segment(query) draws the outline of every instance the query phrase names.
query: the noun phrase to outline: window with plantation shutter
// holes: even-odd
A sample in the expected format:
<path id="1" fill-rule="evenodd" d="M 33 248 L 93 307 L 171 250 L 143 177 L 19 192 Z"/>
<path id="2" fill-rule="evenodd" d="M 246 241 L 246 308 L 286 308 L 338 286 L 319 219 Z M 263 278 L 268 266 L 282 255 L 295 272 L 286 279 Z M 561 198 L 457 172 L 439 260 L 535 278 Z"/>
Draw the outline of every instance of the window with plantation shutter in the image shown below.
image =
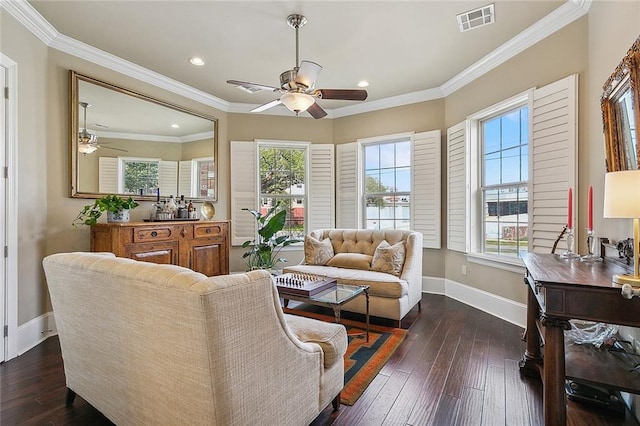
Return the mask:
<path id="1" fill-rule="evenodd" d="M 472 115 L 465 122 L 448 129 L 448 227 L 448 249 L 469 253 L 469 260 L 476 258 L 480 262 L 495 260 L 514 265 L 522 265 L 517 258 L 522 251 L 549 253 L 556 239 L 566 224 L 566 204 L 568 187 L 577 193 L 577 109 L 578 75 L 572 75 L 543 87 L 529 90 Z M 577 216 L 577 207 L 573 198 L 574 223 Z"/>
<path id="2" fill-rule="evenodd" d="M 160 194 L 165 195 L 174 195 L 178 188 L 177 184 L 178 180 L 178 161 L 166 161 L 162 160 L 159 161 L 158 174 L 158 186 L 160 189 Z"/>
<path id="3" fill-rule="evenodd" d="M 334 178 L 335 174 L 334 163 L 334 145 L 330 144 L 312 144 L 310 147 L 310 164 L 309 177 L 307 226 L 309 231 L 320 229 L 334 228 L 335 224 L 335 209 Z"/>
<path id="4" fill-rule="evenodd" d="M 178 187 L 178 194 L 183 195 L 187 197 L 193 197 L 192 190 L 192 162 L 190 159 L 185 161 L 180 161 L 179 164 Z"/>

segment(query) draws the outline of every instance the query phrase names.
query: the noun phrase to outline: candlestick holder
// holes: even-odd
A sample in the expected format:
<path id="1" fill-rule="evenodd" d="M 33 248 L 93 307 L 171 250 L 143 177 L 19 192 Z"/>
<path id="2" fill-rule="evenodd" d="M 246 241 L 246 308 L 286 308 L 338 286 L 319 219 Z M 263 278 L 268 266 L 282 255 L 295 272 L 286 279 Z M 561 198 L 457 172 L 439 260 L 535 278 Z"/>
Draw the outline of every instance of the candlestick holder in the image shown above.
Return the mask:
<path id="1" fill-rule="evenodd" d="M 595 246 L 596 240 L 594 230 L 588 228 L 586 229 L 587 245 L 587 249 L 588 253 L 580 258 L 582 262 L 598 262 L 602 261 L 602 257 L 595 255 Z"/>
<path id="2" fill-rule="evenodd" d="M 566 239 L 566 243 L 567 247 L 565 252 L 560 255 L 560 258 L 567 259 L 575 259 L 581 257 L 576 253 L 574 251 L 574 246 L 575 242 L 573 228 L 567 228 Z"/>

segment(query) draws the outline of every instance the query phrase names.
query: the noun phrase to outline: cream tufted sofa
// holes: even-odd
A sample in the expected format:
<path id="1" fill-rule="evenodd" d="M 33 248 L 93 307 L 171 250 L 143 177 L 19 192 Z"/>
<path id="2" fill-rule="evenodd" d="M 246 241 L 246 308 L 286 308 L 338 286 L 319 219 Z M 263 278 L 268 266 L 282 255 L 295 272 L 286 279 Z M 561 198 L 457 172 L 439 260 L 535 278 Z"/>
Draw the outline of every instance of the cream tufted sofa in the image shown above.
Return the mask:
<path id="1" fill-rule="evenodd" d="M 346 332 L 342 325 L 282 314 L 278 296 L 269 274 L 264 271 L 210 278 L 182 267 L 141 262 L 97 253 L 66 253 L 47 256 L 43 262 L 60 341 L 68 390 L 67 405 L 71 404 L 76 392 L 117 425 L 308 425 L 332 400 L 336 407 L 344 379 L 343 357 L 347 346 Z"/>
<path id="2" fill-rule="evenodd" d="M 370 314 L 376 316 L 397 320 L 399 327 L 402 319 L 416 304 L 420 308 L 422 289 L 422 234 L 414 231 L 383 230 L 329 229 L 312 231 L 305 239 L 305 260 L 300 264 L 284 268 L 283 272 L 302 272 L 333 277 L 341 284 L 370 285 Z M 372 260 L 375 260 L 376 250 L 383 240 L 392 245 L 400 243 L 404 246 L 404 254 L 397 275 L 372 269 Z M 319 242 L 329 240 L 333 250 L 333 257 L 322 264 L 325 261 L 314 262 L 313 256 L 309 256 L 308 243 L 309 236 Z M 359 297 L 343 306 L 343 310 L 364 313 L 366 309 L 365 298 Z"/>

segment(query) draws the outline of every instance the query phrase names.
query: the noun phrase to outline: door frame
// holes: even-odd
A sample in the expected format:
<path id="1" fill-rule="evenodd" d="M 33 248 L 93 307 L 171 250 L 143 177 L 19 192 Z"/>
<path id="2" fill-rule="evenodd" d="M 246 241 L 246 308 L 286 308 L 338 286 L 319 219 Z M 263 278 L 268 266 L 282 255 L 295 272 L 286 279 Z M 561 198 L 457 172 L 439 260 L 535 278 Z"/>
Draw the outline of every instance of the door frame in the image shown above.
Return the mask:
<path id="1" fill-rule="evenodd" d="M 18 85 L 17 80 L 18 76 L 17 63 L 0 51 L 0 71 L 5 71 L 5 83 L 9 93 L 9 98 L 5 100 L 6 129 L 5 134 L 6 139 L 5 164 L 1 167 L 8 166 L 8 178 L 6 182 L 5 205 L 5 242 L 0 242 L 8 247 L 8 256 L 2 259 L 5 263 L 5 275 L 2 280 L 0 291 L 4 292 L 4 318 L 3 322 L 8 328 L 8 337 L 4 337 L 1 330 L 0 335 L 4 340 L 5 353 L 0 354 L 0 361 L 7 361 L 17 356 L 18 306 L 17 292 L 18 288 L 18 212 L 17 184 L 18 110 Z M 4 100 L 4 92 L 1 96 Z"/>

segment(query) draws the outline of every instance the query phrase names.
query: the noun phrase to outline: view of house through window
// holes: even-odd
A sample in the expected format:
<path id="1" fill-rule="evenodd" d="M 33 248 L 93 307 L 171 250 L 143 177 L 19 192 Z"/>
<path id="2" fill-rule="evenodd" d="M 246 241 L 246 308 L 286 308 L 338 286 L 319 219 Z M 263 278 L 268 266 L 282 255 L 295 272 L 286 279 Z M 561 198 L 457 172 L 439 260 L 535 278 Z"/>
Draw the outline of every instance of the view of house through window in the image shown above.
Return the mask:
<path id="1" fill-rule="evenodd" d="M 158 174 L 159 162 L 156 160 L 134 160 L 122 159 L 122 180 L 124 187 L 121 192 L 125 194 L 148 195 L 156 195 L 158 186 Z"/>
<path id="2" fill-rule="evenodd" d="M 198 189 L 198 197 L 211 197 L 215 196 L 215 175 L 214 160 L 201 160 L 197 162 Z"/>
<path id="3" fill-rule="evenodd" d="M 396 141 L 370 144 L 364 145 L 364 183 L 365 221 L 367 229 L 391 229 L 410 230 L 411 164 L 411 143 L 408 138 Z"/>
<path id="4" fill-rule="evenodd" d="M 287 222 L 282 232 L 294 238 L 304 239 L 305 232 L 305 210 L 307 197 L 305 184 L 306 180 L 306 164 L 307 148 L 303 147 L 263 145 L 259 147 L 260 198 L 260 212 L 265 214 L 280 201 L 281 207 L 287 210 Z"/>
<path id="5" fill-rule="evenodd" d="M 480 130 L 482 145 L 482 203 L 484 211 L 482 215 L 483 233 L 483 252 L 502 256 L 515 257 L 527 251 L 528 235 L 528 108 L 525 106 L 482 121 Z"/>

